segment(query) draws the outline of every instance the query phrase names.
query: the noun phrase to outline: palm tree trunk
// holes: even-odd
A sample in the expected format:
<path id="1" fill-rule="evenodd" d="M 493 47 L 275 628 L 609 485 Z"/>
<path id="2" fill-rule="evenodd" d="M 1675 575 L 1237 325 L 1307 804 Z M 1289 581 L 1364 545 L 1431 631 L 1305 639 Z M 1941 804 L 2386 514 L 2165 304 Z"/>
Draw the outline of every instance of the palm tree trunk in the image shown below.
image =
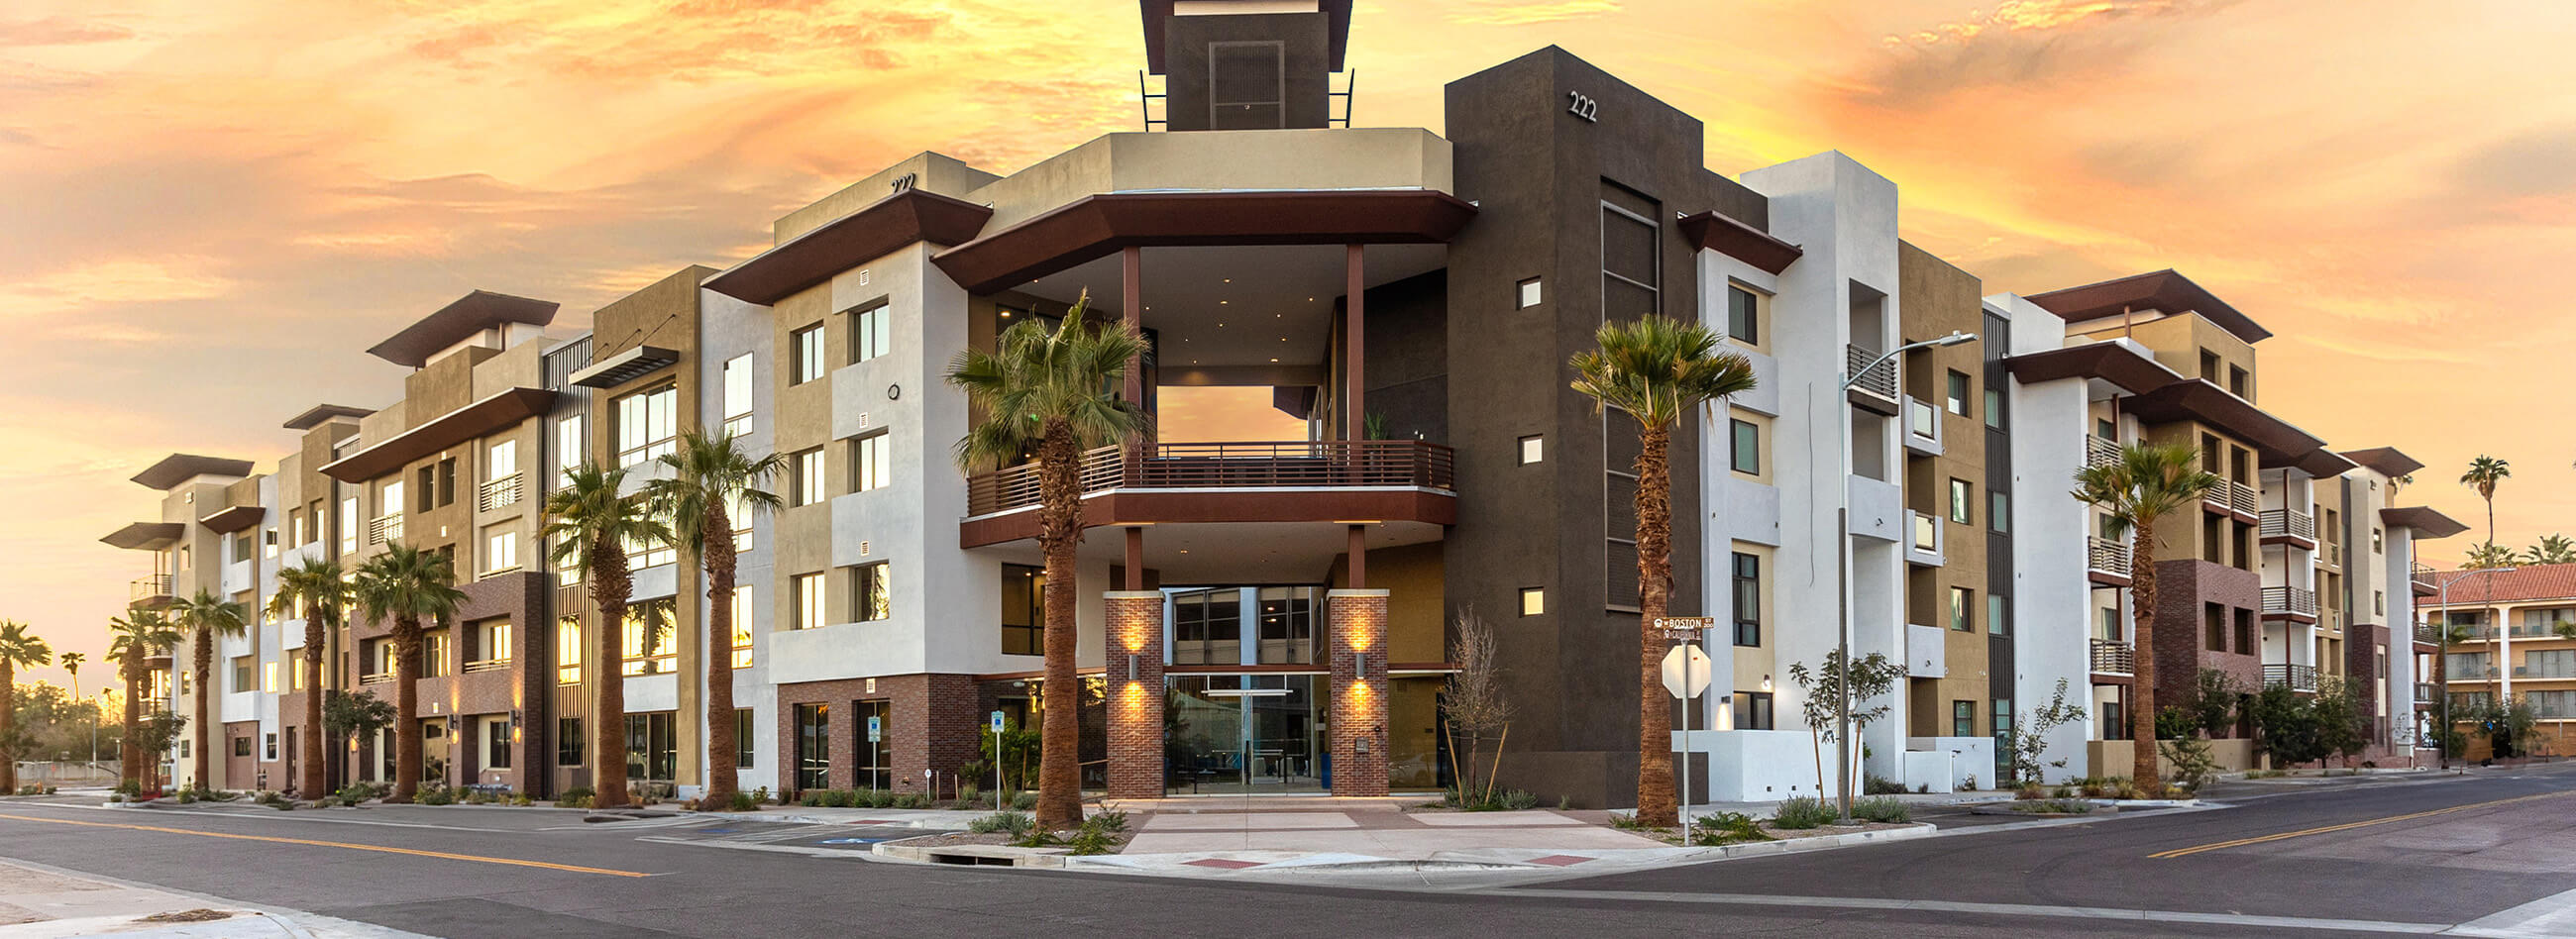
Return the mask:
<path id="1" fill-rule="evenodd" d="M 304 713 L 304 727 L 299 742 L 303 764 L 298 795 L 307 800 L 321 798 L 328 788 L 322 728 L 322 706 L 323 686 L 321 674 L 323 660 L 322 647 L 327 638 L 326 630 L 317 613 L 307 612 L 303 657 L 306 670 Z"/>
<path id="2" fill-rule="evenodd" d="M 2155 689 L 2156 673 L 2154 625 L 2156 599 L 2155 540 L 2153 519 L 2139 520 L 2134 527 L 2131 564 L 2134 646 L 2133 687 L 2130 721 L 2133 737 L 2133 782 L 2143 790 L 2156 784 L 2160 778 L 2155 722 Z"/>
<path id="3" fill-rule="evenodd" d="M 13 726 L 14 664 L 4 655 L 0 655 L 0 740 L 10 740 Z M 15 772 L 16 753 L 12 751 L 0 754 L 0 795 L 15 795 L 17 786 Z"/>
<path id="4" fill-rule="evenodd" d="M 2491 493 L 2485 495 L 2483 500 L 2486 504 L 2486 512 L 2489 525 L 2489 537 L 2486 542 L 2490 545 L 2496 544 L 2496 530 Z"/>
<path id="5" fill-rule="evenodd" d="M 193 656 L 196 686 L 194 741 L 194 765 L 193 788 L 208 787 L 211 774 L 207 770 L 212 758 L 209 733 L 210 701 L 212 696 L 211 667 L 213 652 L 213 635 L 211 629 L 199 629 L 196 635 Z"/>
<path id="6" fill-rule="evenodd" d="M 1640 763 L 1637 788 L 1637 821 L 1659 827 L 1678 824 L 1671 751 L 1671 705 L 1661 683 L 1661 663 L 1667 644 L 1657 623 L 1667 611 L 1670 582 L 1669 426 L 1641 427 L 1641 451 L 1635 462 L 1638 480 L 1634 501 L 1636 517 L 1640 608 Z"/>
<path id="7" fill-rule="evenodd" d="M 1082 814 L 1079 789 L 1076 654 L 1076 552 L 1081 536 L 1079 470 L 1081 456 L 1070 425 L 1061 419 L 1050 419 L 1039 452 L 1041 491 L 1041 540 L 1045 570 L 1041 747 L 1036 824 L 1044 830 L 1066 829 L 1080 824 Z"/>
<path id="8" fill-rule="evenodd" d="M 394 638 L 396 645 L 396 716 L 394 730 L 396 757 L 396 776 L 391 794 L 383 800 L 388 803 L 407 803 L 414 800 L 423 770 L 423 734 L 418 722 L 416 683 L 419 677 L 423 638 L 421 625 L 415 620 L 399 617 L 394 624 Z"/>
<path id="9" fill-rule="evenodd" d="M 606 809 L 630 805 L 626 772 L 625 710 L 623 700 L 623 673 L 619 654 L 623 624 L 631 588 L 631 579 L 623 550 L 614 542 L 603 539 L 591 548 L 591 570 L 594 603 L 600 612 L 590 640 L 597 691 L 593 733 L 594 807 Z"/>
<path id="10" fill-rule="evenodd" d="M 141 765 L 133 743 L 137 738 L 140 711 L 139 692 L 143 682 L 138 660 L 123 664 L 123 676 L 126 686 L 122 704 L 123 720 L 119 748 L 121 782 L 130 782 L 141 788 Z"/>
<path id="11" fill-rule="evenodd" d="M 709 581 L 710 612 L 706 620 L 707 680 L 706 702 L 708 778 L 699 806 L 702 811 L 729 810 L 737 790 L 738 752 L 732 672 L 732 609 L 737 561 L 731 525 L 720 500 L 709 500 L 701 527 L 704 559 Z"/>

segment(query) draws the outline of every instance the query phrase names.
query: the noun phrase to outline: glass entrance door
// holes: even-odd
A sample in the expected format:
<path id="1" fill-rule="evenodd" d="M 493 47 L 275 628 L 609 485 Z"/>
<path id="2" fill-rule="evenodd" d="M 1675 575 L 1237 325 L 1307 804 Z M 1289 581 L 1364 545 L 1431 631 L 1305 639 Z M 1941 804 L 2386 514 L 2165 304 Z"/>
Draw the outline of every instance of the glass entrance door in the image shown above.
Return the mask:
<path id="1" fill-rule="evenodd" d="M 1318 706 L 1319 675 L 1187 675 L 1174 677 L 1167 751 L 1175 791 L 1195 793 L 1282 793 L 1323 791 L 1321 757 L 1322 723 Z"/>

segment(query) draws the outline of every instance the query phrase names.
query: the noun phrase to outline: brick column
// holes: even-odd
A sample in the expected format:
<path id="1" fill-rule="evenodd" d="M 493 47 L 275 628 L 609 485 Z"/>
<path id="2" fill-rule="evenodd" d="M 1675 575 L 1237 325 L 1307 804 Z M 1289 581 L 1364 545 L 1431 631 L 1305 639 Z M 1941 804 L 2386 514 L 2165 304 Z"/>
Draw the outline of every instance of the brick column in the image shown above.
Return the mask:
<path id="1" fill-rule="evenodd" d="M 1104 669 L 1108 688 L 1107 794 L 1111 799 L 1158 798 L 1165 794 L 1164 737 L 1165 680 L 1164 675 L 1163 595 L 1157 591 L 1113 591 L 1104 593 L 1106 618 Z"/>
<path id="2" fill-rule="evenodd" d="M 1387 714 L 1389 688 L 1387 673 L 1386 639 L 1389 591 L 1381 589 L 1328 590 L 1329 648 L 1332 694 L 1328 731 L 1332 761 L 1332 794 L 1338 796 L 1384 796 L 1388 793 Z"/>

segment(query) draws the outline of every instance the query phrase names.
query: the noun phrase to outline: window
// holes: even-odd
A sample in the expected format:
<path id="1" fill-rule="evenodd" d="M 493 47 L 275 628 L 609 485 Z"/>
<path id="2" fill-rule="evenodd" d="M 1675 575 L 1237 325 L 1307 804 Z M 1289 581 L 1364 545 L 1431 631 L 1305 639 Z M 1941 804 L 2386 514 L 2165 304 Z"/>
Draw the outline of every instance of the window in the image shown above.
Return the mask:
<path id="1" fill-rule="evenodd" d="M 309 544 L 307 516 L 303 508 L 297 507 L 288 509 L 286 529 L 292 544 L 298 545 Z"/>
<path id="2" fill-rule="evenodd" d="M 1975 736 L 1975 710 L 1973 701 L 1953 701 L 1953 737 L 1968 737 Z"/>
<path id="3" fill-rule="evenodd" d="M 404 508 L 404 484 L 401 479 L 396 478 L 384 483 L 379 487 L 377 505 L 379 516 L 400 514 Z"/>
<path id="4" fill-rule="evenodd" d="M 1221 41 L 1209 43 L 1209 128 L 1220 130 L 1278 128 L 1286 127 L 1284 44 L 1278 41 Z"/>
<path id="5" fill-rule="evenodd" d="M 2250 400 L 2252 394 L 2250 374 L 2247 370 L 2240 366 L 2229 365 L 2228 370 L 2229 390 L 2238 397 Z"/>
<path id="6" fill-rule="evenodd" d="M 2002 395 L 2000 389 L 1988 388 L 1983 393 L 1985 409 L 1984 419 L 1987 427 L 2001 429 L 2005 426 L 2004 421 Z"/>
<path id="7" fill-rule="evenodd" d="M 272 661 L 262 663 L 261 670 L 260 692 L 266 694 L 273 694 L 277 692 L 280 663 Z"/>
<path id="8" fill-rule="evenodd" d="M 514 658 L 511 646 L 512 634 L 512 624 L 506 617 L 481 621 L 469 625 L 472 648 L 467 651 L 471 662 L 507 662 Z"/>
<path id="9" fill-rule="evenodd" d="M 255 659 L 249 655 L 231 658 L 231 681 L 230 690 L 235 693 L 255 691 L 254 677 Z"/>
<path id="10" fill-rule="evenodd" d="M 273 761 L 278 759 L 278 735 L 274 733 L 268 733 L 264 735 L 265 741 L 265 754 L 264 759 Z"/>
<path id="11" fill-rule="evenodd" d="M 1996 636 L 2007 636 L 2011 634 L 2008 597 L 1988 594 L 1986 608 L 1987 633 Z"/>
<path id="12" fill-rule="evenodd" d="M 2373 615 L 2386 615 L 2385 592 L 2381 590 L 2373 590 Z"/>
<path id="13" fill-rule="evenodd" d="M 2371 546 L 2373 554 L 2381 554 L 2384 549 L 2384 529 L 2374 526 L 2371 535 Z"/>
<path id="14" fill-rule="evenodd" d="M 2199 351 L 2199 370 L 2196 376 L 2214 383 L 2218 380 L 2221 360 L 2219 356 L 2211 350 L 2203 349 Z"/>
<path id="15" fill-rule="evenodd" d="M 675 671 L 677 644 L 674 602 L 668 598 L 635 603 L 627 609 L 622 631 L 621 673 L 628 676 L 657 674 Z"/>
<path id="16" fill-rule="evenodd" d="M 558 621 L 555 637 L 555 661 L 558 673 L 558 683 L 562 685 L 573 685 L 581 683 L 583 654 L 581 621 L 577 616 L 562 616 Z"/>
<path id="17" fill-rule="evenodd" d="M 436 509 L 436 467 L 431 465 L 424 465 L 419 469 L 416 489 L 418 502 L 417 511 L 426 512 Z"/>
<path id="18" fill-rule="evenodd" d="M 881 305 L 856 312 L 852 315 L 853 362 L 863 362 L 884 355 L 890 350 L 891 320 L 890 307 Z"/>
<path id="19" fill-rule="evenodd" d="M 628 539 L 622 546 L 629 560 L 631 569 L 637 570 L 676 563 L 676 548 L 670 541 L 656 540 Z M 666 524 L 674 520 L 663 518 Z"/>
<path id="20" fill-rule="evenodd" d="M 582 719 L 577 717 L 558 718 L 556 763 L 563 767 L 575 767 L 583 765 L 585 751 Z"/>
<path id="21" fill-rule="evenodd" d="M 853 468 L 852 492 L 864 492 L 885 487 L 891 484 L 890 433 L 879 433 L 852 440 Z"/>
<path id="22" fill-rule="evenodd" d="M 2097 418 L 2095 426 L 2095 436 L 2100 439 L 2108 441 L 2116 441 L 2117 435 L 2115 423 L 2111 419 L 2103 418 Z"/>
<path id="23" fill-rule="evenodd" d="M 797 788 L 802 789 L 821 789 L 829 787 L 830 743 L 831 730 L 828 704 L 795 704 L 794 711 L 797 733 Z"/>
<path id="24" fill-rule="evenodd" d="M 1949 588 L 1948 626 L 1955 631 L 1967 632 L 1973 630 L 1974 593 L 1970 588 L 1954 587 Z"/>
<path id="25" fill-rule="evenodd" d="M 1537 587 L 1528 587 L 1520 589 L 1520 612 L 1522 616 L 1544 615 L 1545 611 L 1544 589 Z"/>
<path id="26" fill-rule="evenodd" d="M 1953 478 L 1949 482 L 1949 520 L 1956 523 L 1973 524 L 1973 519 L 1971 486 L 1967 481 Z"/>
<path id="27" fill-rule="evenodd" d="M 1733 644 L 1737 646 L 1758 646 L 1762 645 L 1760 559 L 1757 555 L 1741 552 L 1732 552 L 1732 614 L 1734 626 Z"/>
<path id="28" fill-rule="evenodd" d="M 796 617 L 790 626 L 794 629 L 815 629 L 827 625 L 826 596 L 824 574 L 815 573 L 798 575 L 792 581 L 795 603 Z"/>
<path id="29" fill-rule="evenodd" d="M 673 452 L 677 429 L 677 393 L 675 384 L 666 384 L 657 388 L 618 398 L 616 411 L 620 466 L 632 466 L 650 462 Z"/>
<path id="30" fill-rule="evenodd" d="M 263 558 L 274 558 L 278 556 L 280 545 L 280 532 L 278 528 L 272 527 L 263 530 Z"/>
<path id="31" fill-rule="evenodd" d="M 1734 693 L 1734 730 L 1775 730 L 1773 693 L 1739 691 Z"/>
<path id="32" fill-rule="evenodd" d="M 1525 309 L 1537 306 L 1543 301 L 1543 280 L 1539 278 L 1529 278 L 1518 282 L 1516 290 L 1516 309 Z"/>
<path id="33" fill-rule="evenodd" d="M 1962 416 L 1969 416 L 1971 389 L 1969 375 L 1953 370 L 1947 372 L 1945 408 L 1952 414 Z"/>
<path id="34" fill-rule="evenodd" d="M 1024 655 L 1043 655 L 1043 599 L 1044 575 L 1043 568 L 1005 563 L 1001 568 L 1001 650 L 1003 654 Z"/>
<path id="35" fill-rule="evenodd" d="M 579 414 L 562 419 L 556 425 L 556 466 L 558 470 L 558 486 L 568 479 L 569 471 L 581 464 L 588 449 L 584 436 L 583 419 Z"/>
<path id="36" fill-rule="evenodd" d="M 809 505 L 824 501 L 826 496 L 824 451 L 819 447 L 794 454 L 792 465 L 792 474 L 789 503 L 790 507 Z"/>
<path id="37" fill-rule="evenodd" d="M 1731 439 L 1731 468 L 1734 472 L 1759 476 L 1761 471 L 1760 454 L 1760 427 L 1754 423 L 1740 419 L 1730 419 Z"/>
<path id="38" fill-rule="evenodd" d="M 2014 724 L 2012 698 L 1993 699 L 1991 706 L 1991 733 L 1995 740 L 1997 780 L 2005 779 L 2012 771 L 2012 748 Z"/>
<path id="39" fill-rule="evenodd" d="M 1542 436 L 1533 435 L 1519 438 L 1519 465 L 1533 465 L 1543 461 L 1544 447 Z"/>
<path id="40" fill-rule="evenodd" d="M 2008 494 L 2001 491 L 1989 491 L 1989 522 L 1991 530 L 2000 533 L 2010 532 L 2010 511 Z"/>
<path id="41" fill-rule="evenodd" d="M 486 573 L 497 573 L 515 570 L 520 566 L 516 555 L 517 535 L 508 525 L 487 528 Z"/>
<path id="42" fill-rule="evenodd" d="M 1179 664 L 1235 664 L 1241 662 L 1241 591 L 1233 587 L 1176 594 L 1173 598 L 1174 663 Z"/>
<path id="43" fill-rule="evenodd" d="M 421 677 L 429 678 L 442 677 L 454 674 L 453 657 L 453 641 L 449 630 L 444 628 L 425 630 L 420 673 Z"/>
<path id="44" fill-rule="evenodd" d="M 508 769 L 512 767 L 511 739 L 512 733 L 509 716 L 504 715 L 485 717 L 481 719 L 485 756 L 484 768 L 493 770 Z"/>
<path id="45" fill-rule="evenodd" d="M 730 666 L 736 669 L 746 669 L 752 667 L 754 658 L 753 619 L 753 590 L 737 588 L 732 597 L 730 613 L 732 638 Z"/>
<path id="46" fill-rule="evenodd" d="M 852 589 L 853 609 L 852 620 L 860 622 L 882 621 L 890 618 L 891 590 L 889 563 L 884 562 L 853 567 Z"/>
<path id="47" fill-rule="evenodd" d="M 486 467 L 487 471 L 486 480 L 504 479 L 517 473 L 516 448 L 516 440 L 502 440 L 491 444 L 487 451 Z"/>
<path id="48" fill-rule="evenodd" d="M 825 329 L 823 323 L 792 331 L 790 338 L 790 346 L 792 357 L 792 367 L 790 385 L 798 385 L 818 379 L 824 374 L 824 351 Z"/>
<path id="49" fill-rule="evenodd" d="M 1752 291 L 1739 285 L 1729 284 L 1727 288 L 1727 337 L 1748 344 L 1758 345 L 1760 341 L 1760 297 Z"/>
<path id="50" fill-rule="evenodd" d="M 746 353 L 727 360 L 722 367 L 722 401 L 725 435 L 738 437 L 748 433 L 749 417 L 753 407 L 752 372 L 752 354 Z"/>
<path id="51" fill-rule="evenodd" d="M 2207 651 L 2223 652 L 2228 650 L 2227 635 L 2227 617 L 2225 607 L 2212 603 L 2204 606 L 2204 643 Z"/>
<path id="52" fill-rule="evenodd" d="M 249 758 L 253 753 L 253 743 L 252 738 L 245 736 L 231 738 L 232 750 L 232 756 Z"/>
<path id="53" fill-rule="evenodd" d="M 628 776 L 631 781 L 671 781 L 675 779 L 677 750 L 673 713 L 668 711 L 626 715 Z"/>
<path id="54" fill-rule="evenodd" d="M 749 708 L 736 709 L 735 716 L 737 745 L 736 750 L 737 768 L 751 768 L 755 763 L 756 749 L 754 741 L 755 711 Z"/>
<path id="55" fill-rule="evenodd" d="M 1255 659 L 1260 664 L 1311 664 L 1319 662 L 1317 613 L 1323 606 L 1320 589 L 1309 586 L 1274 586 L 1260 588 L 1258 592 L 1258 646 Z"/>

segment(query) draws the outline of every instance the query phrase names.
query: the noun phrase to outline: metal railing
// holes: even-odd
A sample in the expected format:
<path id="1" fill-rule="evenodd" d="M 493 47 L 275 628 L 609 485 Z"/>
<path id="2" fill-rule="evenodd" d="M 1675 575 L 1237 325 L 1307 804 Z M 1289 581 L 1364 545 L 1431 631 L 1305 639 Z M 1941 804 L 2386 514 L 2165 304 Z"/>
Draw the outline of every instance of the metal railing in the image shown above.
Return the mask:
<path id="1" fill-rule="evenodd" d="M 2119 462 L 2121 447 L 2116 443 L 2097 436 L 2087 435 L 2085 439 L 2085 464 L 2090 467 L 2106 466 Z"/>
<path id="2" fill-rule="evenodd" d="M 2317 671 L 2314 666 L 2297 664 L 2264 664 L 2262 670 L 2264 687 L 2286 686 L 2295 691 L 2314 691 L 2317 687 Z"/>
<path id="3" fill-rule="evenodd" d="M 404 520 L 401 513 L 396 512 L 371 519 L 367 524 L 367 544 L 374 545 L 399 540 L 404 536 Z"/>
<path id="4" fill-rule="evenodd" d="M 2442 643 L 2441 628 L 2432 624 L 2417 624 L 2414 629 L 2414 641 L 2438 645 Z"/>
<path id="5" fill-rule="evenodd" d="M 513 473 L 507 476 L 485 481 L 478 489 L 478 510 L 487 512 L 513 505 L 521 499 L 523 474 Z"/>
<path id="6" fill-rule="evenodd" d="M 2226 485 L 2230 500 L 2229 507 L 2234 511 L 2241 514 L 2259 516 L 2261 499 L 2258 489 L 2240 482 L 2228 481 Z"/>
<path id="7" fill-rule="evenodd" d="M 2127 578 L 2131 573 L 2131 548 L 2128 544 L 2096 536 L 2087 536 L 2087 566 L 2089 570 L 2098 571 Z"/>
<path id="8" fill-rule="evenodd" d="M 2414 700 L 2423 703 L 2439 702 L 2437 685 L 2433 683 L 2414 683 Z"/>
<path id="9" fill-rule="evenodd" d="M 1856 344 L 1848 344 L 1846 348 L 1846 374 L 1856 376 L 1850 387 L 1871 393 L 1892 402 L 1897 400 L 1897 367 L 1894 358 L 1870 366 L 1882 353 Z"/>
<path id="10" fill-rule="evenodd" d="M 385 684 L 394 682 L 397 676 L 393 673 L 367 673 L 360 676 L 360 685 L 368 685 Z"/>
<path id="11" fill-rule="evenodd" d="M 2127 641 L 2117 640 L 2093 639 L 2091 643 L 2091 672 L 2106 674 L 2135 674 L 2135 656 L 2133 644 Z"/>
<path id="12" fill-rule="evenodd" d="M 2314 616 L 2317 610 L 2315 592 L 2303 588 L 2284 586 L 2262 588 L 2263 613 L 2268 614 L 2292 614 Z"/>
<path id="13" fill-rule="evenodd" d="M 2434 570 L 2426 565 L 2417 563 L 2411 565 L 2410 574 L 2411 583 L 2430 588 L 2438 588 Z"/>
<path id="14" fill-rule="evenodd" d="M 2264 510 L 2259 515 L 2259 535 L 2266 537 L 2289 536 L 2315 542 L 2316 532 L 2313 516 L 2284 509 Z"/>
<path id="15" fill-rule="evenodd" d="M 130 602 L 140 602 L 173 596 L 173 576 L 166 574 L 155 574 L 136 578 L 130 582 Z"/>
<path id="16" fill-rule="evenodd" d="M 1112 445 L 1085 452 L 1079 470 L 1079 487 L 1086 494 L 1117 488 L 1167 489 L 1412 487 L 1445 490 L 1455 489 L 1455 456 L 1450 447 L 1420 441 L 1369 440 L 1361 441 L 1172 443 L 1150 445 L 1137 452 Z M 1039 467 L 1034 461 L 968 479 L 968 515 L 980 515 L 1036 506 L 1040 493 Z"/>
<path id="17" fill-rule="evenodd" d="M 504 658 L 469 661 L 463 664 L 462 672 L 469 674 L 506 670 L 511 666 L 512 660 Z"/>

